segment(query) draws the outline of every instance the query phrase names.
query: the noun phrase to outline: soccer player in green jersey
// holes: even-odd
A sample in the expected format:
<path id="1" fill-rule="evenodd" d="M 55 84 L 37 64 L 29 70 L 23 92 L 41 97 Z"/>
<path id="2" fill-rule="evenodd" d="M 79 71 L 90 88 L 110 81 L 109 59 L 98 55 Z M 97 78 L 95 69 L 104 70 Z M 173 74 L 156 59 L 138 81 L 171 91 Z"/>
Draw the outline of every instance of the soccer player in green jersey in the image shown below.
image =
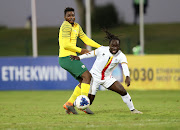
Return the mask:
<path id="1" fill-rule="evenodd" d="M 75 88 L 73 93 L 69 99 L 63 106 L 68 114 L 72 113 L 74 114 L 78 114 L 76 110 L 74 109 L 73 104 L 76 99 L 79 95 L 84 95 L 88 96 L 88 94 L 90 87 L 91 75 L 87 68 L 85 66 L 81 61 L 73 60 L 70 59 L 70 55 L 78 56 L 77 55 L 76 53 L 84 54 L 89 52 L 89 51 L 76 46 L 77 41 L 77 37 L 78 37 L 86 44 L 92 47 L 98 48 L 102 45 L 100 45 L 86 36 L 81 27 L 78 23 L 75 23 L 75 13 L 73 8 L 67 7 L 64 11 L 64 16 L 65 20 L 62 24 L 59 31 L 59 47 L 60 45 L 59 54 L 59 62 L 60 66 L 66 70 L 75 78 L 79 81 L 79 83 Z M 88 108 L 83 111 L 88 114 L 93 114 L 93 112 Z"/>

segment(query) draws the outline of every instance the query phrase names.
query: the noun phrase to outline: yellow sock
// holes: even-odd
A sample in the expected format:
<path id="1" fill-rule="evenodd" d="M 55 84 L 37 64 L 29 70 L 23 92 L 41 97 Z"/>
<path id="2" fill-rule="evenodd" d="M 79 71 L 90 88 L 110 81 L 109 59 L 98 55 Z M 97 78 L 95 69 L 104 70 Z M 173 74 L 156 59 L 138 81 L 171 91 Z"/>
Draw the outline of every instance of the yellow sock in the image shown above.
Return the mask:
<path id="1" fill-rule="evenodd" d="M 90 86 L 90 85 L 85 83 L 81 83 L 81 95 L 86 95 L 87 97 L 89 92 Z"/>
<path id="2" fill-rule="evenodd" d="M 73 104 L 76 99 L 80 94 L 81 96 L 81 90 L 78 86 L 78 84 L 75 88 L 73 93 L 69 99 L 68 102 L 71 102 Z"/>

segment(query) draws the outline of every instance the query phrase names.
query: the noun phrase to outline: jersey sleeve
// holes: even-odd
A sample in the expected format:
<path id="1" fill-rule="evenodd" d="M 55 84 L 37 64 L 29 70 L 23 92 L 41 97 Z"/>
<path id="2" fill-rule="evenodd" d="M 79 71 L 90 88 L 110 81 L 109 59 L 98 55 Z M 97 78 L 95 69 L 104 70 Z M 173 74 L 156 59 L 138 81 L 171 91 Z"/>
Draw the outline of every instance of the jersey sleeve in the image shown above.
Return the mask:
<path id="1" fill-rule="evenodd" d="M 102 48 L 105 46 L 100 46 L 100 47 L 94 50 L 94 55 L 97 56 L 98 56 L 100 51 L 102 51 Z"/>
<path id="2" fill-rule="evenodd" d="M 80 25 L 78 23 L 79 27 L 79 35 L 78 36 L 80 39 L 85 36 L 85 34 L 82 29 Z"/>
<path id="3" fill-rule="evenodd" d="M 79 24 L 79 36 L 78 37 L 87 45 L 91 46 L 92 47 L 99 48 L 101 45 L 89 38 L 87 36 L 83 31 L 81 27 L 80 26 Z"/>
<path id="4" fill-rule="evenodd" d="M 120 62 L 123 70 L 123 74 L 126 76 L 130 76 L 130 74 L 127 63 L 128 63 L 127 60 L 127 59 L 124 53 L 121 52 L 120 57 Z"/>
<path id="5" fill-rule="evenodd" d="M 70 36 L 72 28 L 72 26 L 67 24 L 66 23 L 63 27 L 62 25 L 62 37 L 63 39 L 67 39 L 70 40 Z"/>
<path id="6" fill-rule="evenodd" d="M 81 52 L 81 48 L 74 46 L 72 46 L 70 40 L 72 28 L 72 26 L 68 24 L 65 24 L 62 28 L 62 41 L 64 49 L 69 50 L 71 51 L 80 53 Z"/>
<path id="7" fill-rule="evenodd" d="M 127 59 L 124 53 L 121 52 L 120 59 L 120 63 L 123 64 L 121 63 L 126 63 L 127 65 L 127 62 L 128 64 Z"/>
<path id="8" fill-rule="evenodd" d="M 94 57 L 98 55 L 99 51 L 102 46 L 90 52 L 79 56 L 80 59 L 82 59 Z"/>
<path id="9" fill-rule="evenodd" d="M 95 56 L 95 50 L 90 52 L 79 56 L 80 60 L 83 59 L 90 58 Z"/>
<path id="10" fill-rule="evenodd" d="M 130 78 L 130 73 L 128 67 L 128 65 L 126 64 L 122 64 L 123 73 L 125 76 L 129 76 Z"/>

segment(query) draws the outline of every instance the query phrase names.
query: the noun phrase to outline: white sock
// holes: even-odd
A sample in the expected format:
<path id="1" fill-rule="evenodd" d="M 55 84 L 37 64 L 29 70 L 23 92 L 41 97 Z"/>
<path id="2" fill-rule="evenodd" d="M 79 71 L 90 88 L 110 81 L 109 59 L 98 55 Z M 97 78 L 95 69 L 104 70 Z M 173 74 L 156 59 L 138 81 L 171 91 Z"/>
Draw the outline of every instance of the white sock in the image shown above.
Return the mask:
<path id="1" fill-rule="evenodd" d="M 128 92 L 127 95 L 123 96 L 121 96 L 123 101 L 125 102 L 123 103 L 126 103 L 128 107 L 131 111 L 135 109 L 133 103 L 129 94 Z"/>

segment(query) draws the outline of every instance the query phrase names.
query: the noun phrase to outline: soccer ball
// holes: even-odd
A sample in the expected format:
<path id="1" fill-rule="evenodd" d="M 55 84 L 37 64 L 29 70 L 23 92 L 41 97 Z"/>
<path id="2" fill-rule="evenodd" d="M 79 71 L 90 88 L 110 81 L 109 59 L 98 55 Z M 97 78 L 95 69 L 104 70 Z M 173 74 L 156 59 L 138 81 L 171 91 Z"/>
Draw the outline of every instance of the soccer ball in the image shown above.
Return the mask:
<path id="1" fill-rule="evenodd" d="M 79 109 L 83 110 L 87 108 L 88 106 L 89 108 L 90 102 L 90 101 L 88 97 L 84 95 L 81 95 L 77 97 L 74 103 L 75 106 Z"/>

